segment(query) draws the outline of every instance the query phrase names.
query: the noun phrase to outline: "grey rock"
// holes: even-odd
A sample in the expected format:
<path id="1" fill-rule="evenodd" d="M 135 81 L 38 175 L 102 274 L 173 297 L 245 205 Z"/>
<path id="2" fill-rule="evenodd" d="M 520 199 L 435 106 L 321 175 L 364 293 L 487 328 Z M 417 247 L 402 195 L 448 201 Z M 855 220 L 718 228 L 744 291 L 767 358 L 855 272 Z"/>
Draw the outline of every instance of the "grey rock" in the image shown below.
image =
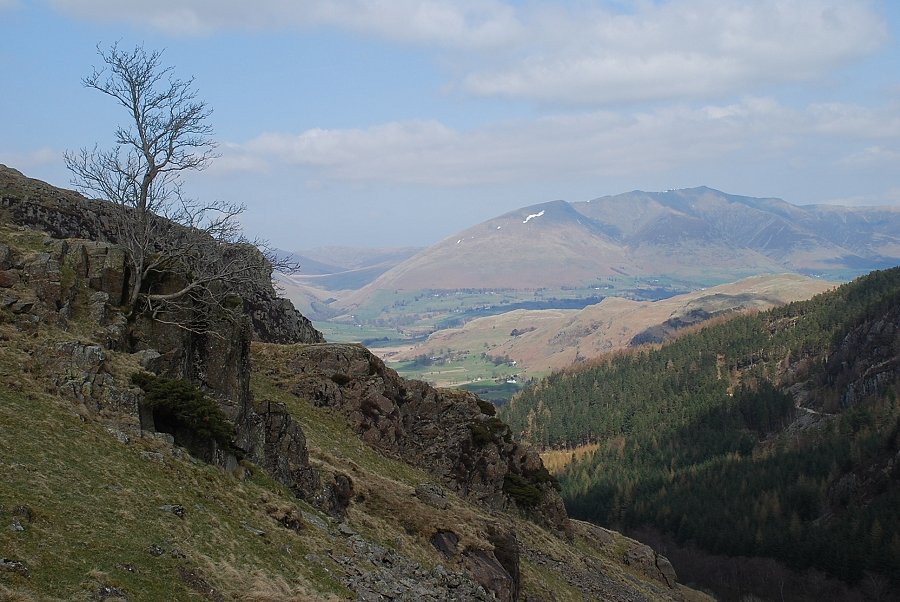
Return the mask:
<path id="1" fill-rule="evenodd" d="M 183 518 L 185 514 L 185 510 L 183 506 L 175 504 L 166 504 L 159 507 L 159 510 L 171 513 L 180 518 Z"/>
<path id="2" fill-rule="evenodd" d="M 127 444 L 131 441 L 129 435 L 119 430 L 112 427 L 107 427 L 106 430 L 118 441 L 123 444 Z"/>
<path id="3" fill-rule="evenodd" d="M 266 535 L 266 532 L 263 530 L 244 523 L 242 523 L 242 527 L 247 531 L 256 536 L 263 537 Z"/>
<path id="4" fill-rule="evenodd" d="M 435 484 L 429 483 L 416 485 L 415 492 L 416 497 L 424 503 L 433 507 L 444 510 L 449 508 L 451 504 L 443 488 Z"/>
<path id="5" fill-rule="evenodd" d="M 345 522 L 343 522 L 338 525 L 337 529 L 340 534 L 348 537 L 352 536 L 357 535 L 357 532 Z"/>
<path id="6" fill-rule="evenodd" d="M 9 247 L 5 244 L 0 243 L 0 269 L 6 270 L 12 267 L 12 253 Z"/>
<path id="7" fill-rule="evenodd" d="M 23 562 L 14 559 L 0 558 L 0 571 L 10 572 L 15 573 L 27 578 L 29 575 L 29 571 Z"/>
<path id="8" fill-rule="evenodd" d="M 141 451 L 140 455 L 143 460 L 159 463 L 164 463 L 164 454 L 157 452 L 145 451 Z"/>
<path id="9" fill-rule="evenodd" d="M 128 597 L 124 590 L 108 585 L 103 585 L 95 591 L 92 597 L 96 600 L 101 601 L 115 600 L 116 601 L 127 601 Z"/>
<path id="10" fill-rule="evenodd" d="M 157 557 L 161 556 L 165 553 L 164 549 L 160 546 L 155 544 L 151 544 L 147 549 L 148 553 L 152 556 Z"/>
<path id="11" fill-rule="evenodd" d="M 324 520 L 318 516 L 310 512 L 302 511 L 302 516 L 305 521 L 321 531 L 328 532 L 328 523 Z"/>
<path id="12" fill-rule="evenodd" d="M 162 356 L 156 349 L 145 349 L 136 352 L 132 355 L 135 357 L 142 368 L 147 371 L 157 373 L 162 366 Z"/>
<path id="13" fill-rule="evenodd" d="M 153 432 L 151 436 L 156 439 L 166 444 L 171 446 L 175 444 L 175 440 L 173 435 L 169 433 L 161 432 Z"/>

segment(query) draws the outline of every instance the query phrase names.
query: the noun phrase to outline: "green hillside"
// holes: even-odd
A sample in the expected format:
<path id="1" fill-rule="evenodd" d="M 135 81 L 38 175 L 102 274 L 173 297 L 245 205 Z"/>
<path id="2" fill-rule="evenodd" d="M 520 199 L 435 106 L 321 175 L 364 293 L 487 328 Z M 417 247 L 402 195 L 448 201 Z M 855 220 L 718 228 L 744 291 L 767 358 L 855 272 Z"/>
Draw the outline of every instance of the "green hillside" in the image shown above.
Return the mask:
<path id="1" fill-rule="evenodd" d="M 873 273 L 814 299 L 708 326 L 664 346 L 609 357 L 584 370 L 556 374 L 520 394 L 501 414 L 515 432 L 542 449 L 565 449 L 599 442 L 597 451 L 568 466 L 560 476 L 567 507 L 572 515 L 629 530 L 649 524 L 681 543 L 692 542 L 710 552 L 732 556 L 762 556 L 780 559 L 798 570 L 813 567 L 854 584 L 870 573 L 900 579 L 900 489 L 897 453 L 900 448 L 900 268 Z"/>
<path id="2" fill-rule="evenodd" d="M 259 294 L 217 310 L 202 305 L 187 307 L 207 319 L 203 332 L 152 319 L 152 314 L 118 304 L 128 279 L 120 247 L 108 241 L 79 238 L 99 230 L 105 206 L 0 168 L 0 600 L 18 602 L 144 600 L 176 601 L 481 600 L 543 600 L 702 601 L 707 597 L 680 584 L 669 562 L 642 543 L 567 517 L 556 489 L 538 456 L 513 441 L 491 405 L 465 392 L 441 390 L 403 379 L 360 345 L 327 344 L 289 304 L 275 298 L 267 272 L 259 273 Z"/>

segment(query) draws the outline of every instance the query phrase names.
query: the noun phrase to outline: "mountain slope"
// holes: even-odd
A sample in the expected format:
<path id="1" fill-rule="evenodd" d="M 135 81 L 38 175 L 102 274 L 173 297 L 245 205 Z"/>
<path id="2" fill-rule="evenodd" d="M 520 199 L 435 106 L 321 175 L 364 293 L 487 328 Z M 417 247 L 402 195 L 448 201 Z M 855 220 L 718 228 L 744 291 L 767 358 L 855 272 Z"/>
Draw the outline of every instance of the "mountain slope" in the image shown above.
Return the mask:
<path id="1" fill-rule="evenodd" d="M 568 508 L 576 515 L 631 530 L 651 525 L 681 546 L 689 541 L 712 554 L 776 558 L 797 570 L 818 569 L 856 585 L 863 579 L 893 587 L 900 583 L 900 522 L 896 513 L 900 489 L 900 267 L 872 274 L 806 301 L 708 326 L 654 350 L 612 356 L 580 370 L 555 374 L 516 398 L 501 412 L 515 430 L 538 446 L 566 448 L 594 444 L 560 475 Z M 793 599 L 856 599 L 849 593 L 814 593 L 812 572 L 792 579 Z M 771 581 L 759 576 L 743 589 L 772 597 Z"/>
<path id="2" fill-rule="evenodd" d="M 593 285 L 609 277 L 651 278 L 663 276 L 682 279 L 696 286 L 731 281 L 754 274 L 792 272 L 815 273 L 838 280 L 895 263 L 900 257 L 900 208 L 799 207 L 777 199 L 760 199 L 731 195 L 704 187 L 659 193 L 635 192 L 576 203 L 557 201 L 531 206 L 491 219 L 428 248 L 388 271 L 346 302 L 361 304 L 376 290 L 403 290 L 485 288 L 530 288 Z"/>
<path id="3" fill-rule="evenodd" d="M 633 269 L 622 248 L 606 234 L 603 227 L 574 210 L 570 204 L 563 201 L 553 201 L 520 209 L 479 224 L 432 246 L 390 270 L 366 288 L 363 295 L 370 290 L 399 288 L 403 289 L 522 288 L 552 287 L 582 281 L 592 281 L 598 277 L 616 273 L 614 269 Z"/>
<path id="4" fill-rule="evenodd" d="M 657 193 L 634 192 L 573 204 L 577 210 L 594 219 L 617 229 L 621 240 L 633 248 L 658 247 L 686 241 L 727 249 L 744 249 L 758 253 L 789 269 L 801 271 L 851 269 L 867 264 L 871 267 L 882 267 L 887 258 L 895 257 L 900 211 L 890 208 L 857 208 L 818 206 L 799 207 L 777 199 L 761 199 L 727 194 L 704 187 Z"/>

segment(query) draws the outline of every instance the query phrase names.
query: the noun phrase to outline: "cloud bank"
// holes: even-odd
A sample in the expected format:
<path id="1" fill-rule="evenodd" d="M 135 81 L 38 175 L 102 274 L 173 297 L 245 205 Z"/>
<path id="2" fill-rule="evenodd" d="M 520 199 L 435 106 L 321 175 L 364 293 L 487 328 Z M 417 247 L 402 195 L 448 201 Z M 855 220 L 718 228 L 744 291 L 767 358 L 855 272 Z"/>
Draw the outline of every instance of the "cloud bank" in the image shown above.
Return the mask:
<path id="1" fill-rule="evenodd" d="M 542 103 L 588 105 L 605 105 L 638 101 L 700 98 L 749 93 L 758 86 L 808 81 L 875 50 L 888 40 L 887 24 L 867 0 L 672 0 L 660 3 L 641 1 L 614 4 L 619 10 L 599 4 L 577 2 L 516 4 L 494 0 L 312 0 L 304 2 L 265 0 L 250 3 L 237 0 L 199 0 L 188 4 L 171 0 L 142 3 L 113 0 L 52 0 L 57 9 L 86 20 L 125 21 L 184 36 L 206 36 L 233 30 L 258 31 L 327 27 L 436 50 L 450 67 L 449 88 L 477 96 L 519 98 Z"/>
<path id="2" fill-rule="evenodd" d="M 315 169 L 318 176 L 338 181 L 370 181 L 449 187 L 591 176 L 602 177 L 664 172 L 688 165 L 718 162 L 731 155 L 758 155 L 770 160 L 806 153 L 823 145 L 838 132 L 845 154 L 830 158 L 834 167 L 853 167 L 897 161 L 896 139 L 900 138 L 900 116 L 895 107 L 869 108 L 844 103 L 814 104 L 801 109 L 789 108 L 768 97 L 750 97 L 734 103 L 693 106 L 682 104 L 641 112 L 596 111 L 546 116 L 531 120 L 511 121 L 469 130 L 458 130 L 434 120 L 394 122 L 353 129 L 312 129 L 296 134 L 270 131 L 244 143 L 233 143 L 223 148 L 222 166 L 231 169 L 263 170 L 277 164 Z"/>

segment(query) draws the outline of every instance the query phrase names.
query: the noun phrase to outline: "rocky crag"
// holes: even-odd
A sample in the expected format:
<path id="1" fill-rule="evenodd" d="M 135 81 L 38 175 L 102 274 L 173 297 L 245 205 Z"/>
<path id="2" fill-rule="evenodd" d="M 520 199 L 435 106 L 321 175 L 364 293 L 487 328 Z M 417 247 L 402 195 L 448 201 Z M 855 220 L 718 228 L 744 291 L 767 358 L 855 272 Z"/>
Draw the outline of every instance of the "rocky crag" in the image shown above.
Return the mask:
<path id="1" fill-rule="evenodd" d="M 103 476 L 119 480 L 117 501 L 98 506 L 83 520 L 99 524 L 108 509 L 118 513 L 111 525 L 129 521 L 124 499 L 157 475 L 158 489 L 196 502 L 160 504 L 158 511 L 185 524 L 181 532 L 159 521 L 169 541 L 148 540 L 148 556 L 136 563 L 122 561 L 72 577 L 74 595 L 62 577 L 46 581 L 46 591 L 34 585 L 45 575 L 65 572 L 31 543 L 31 537 L 63 537 L 54 526 L 81 507 L 80 497 L 67 499 L 65 513 L 53 514 L 51 494 L 31 498 L 29 487 L 16 488 L 18 470 L 26 467 L 25 484 L 44 469 L 47 482 L 56 468 L 46 460 L 58 451 L 38 448 L 29 464 L 21 460 L 8 465 L 9 494 L 0 496 L 0 518 L 16 526 L 1 540 L 0 595 L 43 591 L 62 598 L 129 599 L 156 569 L 142 568 L 149 558 L 171 558 L 180 589 L 210 599 L 248 599 L 477 600 L 557 599 L 546 575 L 556 575 L 570 599 L 599 593 L 611 600 L 695 599 L 693 593 L 674 583 L 674 574 L 624 570 L 636 546 L 623 546 L 615 534 L 605 539 L 568 520 L 553 481 L 536 455 L 514 442 L 490 405 L 467 393 L 435 389 L 421 382 L 405 381 L 361 346 L 323 344 L 321 335 L 287 302 L 276 297 L 266 274 L 238 320 L 215 315 L 203 334 L 123 312 L 120 306 L 128 280 L 125 257 L 109 232 L 109 205 L 41 183 L 0 165 L 0 344 L 4 405 L 0 450 L 25 459 L 27 432 L 41 432 L 43 423 L 23 420 L 40 399 L 73 441 L 105 431 L 113 440 L 98 439 L 82 453 L 106 450 L 92 462 L 141 462 L 146 475 Z M 228 446 L 171 426 L 129 378 L 140 371 L 191 382 L 211 397 L 235 430 Z M 232 515 L 247 516 L 221 544 L 232 548 L 251 535 L 241 563 L 183 538 L 198 529 L 211 504 L 227 512 L 211 524 L 221 532 Z M 168 482 L 195 481 L 200 459 L 220 465 L 224 471 L 203 477 L 211 490 L 166 489 Z M 346 433 L 326 452 L 322 442 L 332 428 Z M 311 551 L 287 562 L 294 545 Z M 141 542 L 150 520 L 127 540 Z M 274 521 L 274 531 L 251 525 L 250 521 Z M 372 467 L 386 467 L 403 476 L 388 478 Z M 138 508 L 153 494 L 141 494 L 132 503 Z M 280 550 L 280 560 L 256 561 Z M 230 489 L 223 488 L 226 478 L 238 479 Z M 240 496 L 254 490 L 255 503 Z M 67 477 L 53 491 L 66 489 Z M 267 595 L 246 596 L 263 588 Z"/>

